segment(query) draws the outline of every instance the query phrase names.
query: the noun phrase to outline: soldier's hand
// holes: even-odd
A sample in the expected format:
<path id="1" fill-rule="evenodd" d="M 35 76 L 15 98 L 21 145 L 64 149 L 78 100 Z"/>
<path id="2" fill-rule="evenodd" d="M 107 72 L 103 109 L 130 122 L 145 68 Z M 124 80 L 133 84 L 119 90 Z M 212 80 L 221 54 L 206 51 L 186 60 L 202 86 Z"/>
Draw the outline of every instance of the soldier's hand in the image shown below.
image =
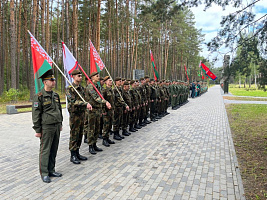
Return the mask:
<path id="1" fill-rule="evenodd" d="M 129 106 L 126 106 L 126 110 L 129 111 Z"/>
<path id="2" fill-rule="evenodd" d="M 91 104 L 88 103 L 87 105 L 87 109 L 92 110 L 92 108 Z"/>
<path id="3" fill-rule="evenodd" d="M 154 102 L 154 100 L 151 100 L 151 102 Z"/>
<path id="4" fill-rule="evenodd" d="M 42 134 L 40 133 L 35 133 L 35 137 L 36 137 L 40 138 Z"/>
<path id="5" fill-rule="evenodd" d="M 106 105 L 108 109 L 111 109 L 111 105 L 107 100 Z"/>

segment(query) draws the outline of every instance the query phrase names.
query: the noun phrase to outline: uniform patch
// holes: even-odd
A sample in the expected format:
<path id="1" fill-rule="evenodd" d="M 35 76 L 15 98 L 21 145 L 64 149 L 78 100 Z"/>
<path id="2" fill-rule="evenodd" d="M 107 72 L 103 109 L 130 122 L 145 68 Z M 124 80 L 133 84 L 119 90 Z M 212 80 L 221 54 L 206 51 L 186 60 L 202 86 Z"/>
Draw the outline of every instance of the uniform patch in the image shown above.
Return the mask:
<path id="1" fill-rule="evenodd" d="M 38 102 L 34 102 L 34 107 L 38 107 Z"/>

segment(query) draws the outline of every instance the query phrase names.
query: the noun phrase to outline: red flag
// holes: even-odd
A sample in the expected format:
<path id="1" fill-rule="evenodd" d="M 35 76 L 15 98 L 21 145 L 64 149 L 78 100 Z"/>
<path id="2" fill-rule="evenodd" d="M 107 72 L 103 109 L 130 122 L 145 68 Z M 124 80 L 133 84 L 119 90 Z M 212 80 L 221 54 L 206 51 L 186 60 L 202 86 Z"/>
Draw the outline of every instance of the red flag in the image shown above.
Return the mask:
<path id="1" fill-rule="evenodd" d="M 153 70 L 155 82 L 156 81 L 159 79 L 159 75 L 157 69 L 153 55 L 151 50 L 150 51 L 151 59 Z"/>
<path id="2" fill-rule="evenodd" d="M 201 62 L 201 66 L 205 71 L 208 76 L 213 80 L 216 80 L 217 78 L 217 76 L 210 71 L 210 69 Z"/>
<path id="3" fill-rule="evenodd" d="M 33 35 L 29 32 L 29 33 L 31 37 L 31 46 L 33 65 L 34 77 L 35 85 L 35 89 L 36 93 L 40 92 L 41 90 L 44 86 L 42 80 L 38 78 L 41 76 L 49 70 L 52 69 L 52 60 L 50 57 L 38 42 Z"/>
<path id="4" fill-rule="evenodd" d="M 105 66 L 99 55 L 96 50 L 93 44 L 90 39 L 90 75 L 93 72 L 98 72 L 102 71 L 105 67 Z"/>
<path id="5" fill-rule="evenodd" d="M 184 65 L 187 78 L 188 82 L 189 81 L 189 77 L 188 77 L 186 65 Z"/>

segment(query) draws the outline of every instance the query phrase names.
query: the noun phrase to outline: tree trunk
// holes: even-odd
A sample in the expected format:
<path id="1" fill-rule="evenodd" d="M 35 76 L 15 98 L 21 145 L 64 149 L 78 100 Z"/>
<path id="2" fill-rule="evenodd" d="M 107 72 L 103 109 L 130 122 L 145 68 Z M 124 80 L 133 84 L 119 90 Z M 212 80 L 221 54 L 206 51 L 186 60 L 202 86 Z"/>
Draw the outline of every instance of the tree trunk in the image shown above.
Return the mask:
<path id="1" fill-rule="evenodd" d="M 65 10 L 66 20 L 66 39 L 65 43 L 68 47 L 69 45 L 69 0 L 66 0 Z"/>
<path id="2" fill-rule="evenodd" d="M 49 54 L 50 46 L 49 47 L 50 41 L 50 35 L 49 20 L 49 11 L 50 13 L 49 8 L 49 0 L 47 0 L 46 5 L 47 6 L 46 9 L 46 25 L 45 38 L 46 36 L 45 45 L 46 43 L 45 48 L 47 53 Z"/>
<path id="3" fill-rule="evenodd" d="M 41 0 L 41 35 L 42 37 L 41 44 L 44 48 L 45 46 L 45 0 Z"/>
<path id="4" fill-rule="evenodd" d="M 97 16 L 97 20 L 96 25 L 97 23 L 96 38 L 96 49 L 99 54 L 100 54 L 100 24 L 101 8 L 101 0 L 98 0 L 98 7 Z"/>
<path id="5" fill-rule="evenodd" d="M 11 72 L 11 88 L 16 88 L 17 84 L 16 83 L 17 78 L 16 75 L 16 40 L 15 15 L 15 4 L 14 0 L 10 0 L 10 35 L 10 54 Z"/>
<path id="6" fill-rule="evenodd" d="M 30 99 L 32 100 L 35 93 L 35 90 L 34 87 L 35 89 L 34 85 L 35 87 L 34 80 L 34 74 L 33 70 L 32 59 L 30 59 Z M 36 19 L 37 4 L 37 0 L 33 0 L 33 6 L 31 22 L 32 22 L 31 25 L 31 32 L 34 34 L 35 33 Z"/>
<path id="7" fill-rule="evenodd" d="M 73 55 L 77 60 L 78 58 L 78 23 L 77 10 L 77 6 L 78 2 L 77 0 L 73 0 L 73 30 L 72 28 L 73 36 Z"/>
<path id="8" fill-rule="evenodd" d="M 4 13 L 5 7 L 4 9 L 5 4 L 5 0 L 4 0 L 0 2 L 0 95 L 3 93 L 4 89 L 4 58 L 4 24 L 3 19 L 5 15 L 5 11 Z"/>

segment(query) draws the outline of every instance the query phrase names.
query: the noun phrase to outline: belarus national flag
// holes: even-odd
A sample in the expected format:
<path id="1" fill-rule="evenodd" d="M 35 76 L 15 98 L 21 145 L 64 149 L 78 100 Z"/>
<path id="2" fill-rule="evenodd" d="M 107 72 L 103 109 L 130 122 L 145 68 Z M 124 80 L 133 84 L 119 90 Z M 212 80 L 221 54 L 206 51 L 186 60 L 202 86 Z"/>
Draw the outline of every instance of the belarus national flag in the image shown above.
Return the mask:
<path id="1" fill-rule="evenodd" d="M 72 71 L 75 69 L 79 69 L 80 67 L 80 66 L 77 61 L 67 47 L 64 43 L 65 42 L 62 42 L 63 52 L 63 57 L 64 69 L 64 73 L 66 77 L 67 77 L 70 82 L 73 82 L 71 75 Z M 69 85 L 68 81 L 66 79 L 65 83 L 66 83 L 65 85 L 66 89 Z"/>
<path id="2" fill-rule="evenodd" d="M 205 73 L 213 80 L 216 80 L 217 78 L 217 76 L 210 71 L 210 69 L 201 62 L 201 66 L 204 71 L 205 69 Z"/>
<path id="3" fill-rule="evenodd" d="M 159 75 L 157 69 L 153 55 L 151 50 L 150 49 L 151 60 L 154 74 L 154 78 L 156 82 L 159 78 Z"/>
<path id="4" fill-rule="evenodd" d="M 102 71 L 105 67 L 105 66 L 99 55 L 96 50 L 93 44 L 90 39 L 90 75 L 93 72 L 98 72 Z"/>
<path id="5" fill-rule="evenodd" d="M 31 37 L 31 46 L 33 65 L 34 77 L 35 85 L 35 89 L 36 93 L 40 92 L 44 85 L 41 79 L 38 78 L 41 76 L 49 70 L 52 69 L 52 60 L 50 57 L 38 42 L 33 35 L 29 32 L 29 33 Z"/>

